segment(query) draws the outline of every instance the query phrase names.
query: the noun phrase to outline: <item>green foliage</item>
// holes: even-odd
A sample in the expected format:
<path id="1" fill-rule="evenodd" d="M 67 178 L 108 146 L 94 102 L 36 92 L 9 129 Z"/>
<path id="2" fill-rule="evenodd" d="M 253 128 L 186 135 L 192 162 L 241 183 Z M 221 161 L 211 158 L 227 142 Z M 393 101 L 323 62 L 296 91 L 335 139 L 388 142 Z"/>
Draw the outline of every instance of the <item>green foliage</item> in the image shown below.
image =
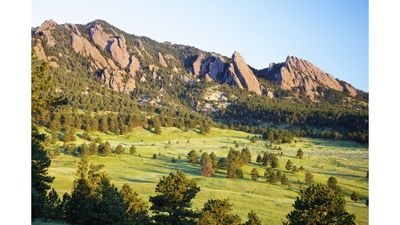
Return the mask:
<path id="1" fill-rule="evenodd" d="M 126 204 L 123 197 L 116 187 L 111 183 L 109 178 L 106 173 L 102 171 L 103 165 L 96 165 L 88 167 L 88 162 L 86 157 L 83 157 L 77 170 L 78 177 L 75 181 L 70 200 L 66 204 L 66 221 L 73 224 L 79 224 L 83 225 L 96 224 L 104 225 L 109 224 L 128 224 L 128 218 L 126 212 Z"/>
<path id="2" fill-rule="evenodd" d="M 260 219 L 257 215 L 252 209 L 248 214 L 248 219 L 244 225 L 260 225 L 262 224 Z"/>
<path id="3" fill-rule="evenodd" d="M 157 185 L 155 191 L 160 194 L 150 197 L 150 201 L 152 204 L 151 209 L 154 214 L 153 218 L 157 224 L 194 224 L 195 219 L 198 215 L 193 211 L 190 208 L 192 204 L 191 202 L 196 196 L 200 189 L 193 180 L 188 178 L 184 173 L 177 171 L 176 174 L 170 173 L 168 177 L 163 177 Z"/>
<path id="4" fill-rule="evenodd" d="M 312 172 L 306 172 L 305 179 L 305 183 L 308 185 L 312 185 L 314 183 L 314 179 L 312 174 L 310 173 Z"/>
<path id="5" fill-rule="evenodd" d="M 320 184 L 315 184 L 305 189 L 300 191 L 300 195 L 293 204 L 294 210 L 288 214 L 286 218 L 288 221 L 284 224 L 291 225 L 295 225 L 318 224 L 325 225 L 332 224 L 355 225 L 355 216 L 348 213 L 345 209 L 345 205 L 346 203 L 344 199 L 341 195 L 336 193 L 330 188 L 326 185 Z"/>
<path id="6" fill-rule="evenodd" d="M 90 150 L 87 144 L 85 143 L 81 143 L 83 144 L 79 146 L 77 150 L 78 151 L 78 155 L 79 154 L 82 156 L 86 156 L 90 155 Z"/>
<path id="7" fill-rule="evenodd" d="M 297 158 L 302 159 L 304 155 L 304 151 L 303 153 L 302 149 L 298 149 L 296 156 Z"/>
<path id="8" fill-rule="evenodd" d="M 202 169 L 202 175 L 208 177 L 213 176 L 215 172 L 214 170 L 213 163 L 210 156 L 209 157 L 208 153 L 204 152 L 202 155 L 201 161 Z"/>
<path id="9" fill-rule="evenodd" d="M 98 147 L 99 154 L 106 156 L 110 156 L 112 153 L 111 147 L 108 141 L 104 142 L 106 143 L 101 143 Z"/>
<path id="10" fill-rule="evenodd" d="M 195 150 L 191 150 L 188 154 L 187 158 L 190 163 L 195 164 L 196 164 L 198 159 L 197 152 Z"/>
<path id="11" fill-rule="evenodd" d="M 340 193 L 341 191 L 341 189 L 336 178 L 334 177 L 329 177 L 327 182 L 327 186 L 332 189 L 336 191 L 334 192 Z"/>
<path id="12" fill-rule="evenodd" d="M 285 166 L 285 169 L 289 171 L 292 171 L 294 165 L 293 164 L 290 160 L 288 160 Z"/>
<path id="13" fill-rule="evenodd" d="M 32 173 L 31 182 L 32 212 L 32 217 L 35 218 L 46 217 L 48 214 L 49 207 L 47 199 L 47 193 L 50 189 L 50 185 L 55 178 L 48 175 L 48 169 L 51 163 L 51 161 L 46 154 L 46 152 L 44 151 L 41 143 L 44 141 L 44 135 L 39 134 L 37 130 L 33 128 L 32 130 L 31 143 L 32 148 L 31 163 L 31 167 Z"/>
<path id="14" fill-rule="evenodd" d="M 115 150 L 115 153 L 118 154 L 124 154 L 125 152 L 125 150 L 123 146 L 122 145 L 118 145 Z"/>
<path id="15" fill-rule="evenodd" d="M 226 165 L 227 169 L 227 177 L 232 179 L 236 179 L 244 177 L 243 176 L 243 172 L 241 168 L 245 163 L 243 160 L 242 156 L 240 151 L 232 149 L 230 149 L 230 150 L 227 157 L 225 158 L 224 163 Z"/>
<path id="16" fill-rule="evenodd" d="M 136 147 L 133 145 L 132 145 L 129 150 L 130 155 L 135 155 L 136 153 Z"/>
<path id="17" fill-rule="evenodd" d="M 257 181 L 258 177 L 259 179 L 259 174 L 257 169 L 255 168 L 253 168 L 251 172 L 251 178 L 253 181 Z"/>
<path id="18" fill-rule="evenodd" d="M 353 200 L 355 202 L 359 201 L 360 200 L 360 196 L 357 192 L 353 191 L 350 197 L 352 201 Z"/>
<path id="19" fill-rule="evenodd" d="M 281 184 L 284 185 L 288 185 L 289 184 L 288 179 L 285 174 L 283 174 L 280 179 Z"/>
<path id="20" fill-rule="evenodd" d="M 251 162 L 251 154 L 248 148 L 246 147 L 247 148 L 243 148 L 241 151 L 241 157 L 242 161 L 246 164 Z"/>
<path id="21" fill-rule="evenodd" d="M 150 219 L 148 215 L 148 206 L 146 202 L 138 197 L 139 196 L 128 184 L 124 184 L 121 189 L 120 192 L 125 204 L 126 212 L 128 218 L 130 223 L 132 224 L 136 224 L 141 225 L 148 224 L 150 223 Z"/>
<path id="22" fill-rule="evenodd" d="M 202 210 L 197 224 L 200 225 L 239 225 L 241 221 L 240 217 L 236 215 L 231 213 L 232 208 L 233 204 L 232 204 L 226 199 L 222 200 L 214 199 L 210 199 L 204 204 L 204 208 Z"/>

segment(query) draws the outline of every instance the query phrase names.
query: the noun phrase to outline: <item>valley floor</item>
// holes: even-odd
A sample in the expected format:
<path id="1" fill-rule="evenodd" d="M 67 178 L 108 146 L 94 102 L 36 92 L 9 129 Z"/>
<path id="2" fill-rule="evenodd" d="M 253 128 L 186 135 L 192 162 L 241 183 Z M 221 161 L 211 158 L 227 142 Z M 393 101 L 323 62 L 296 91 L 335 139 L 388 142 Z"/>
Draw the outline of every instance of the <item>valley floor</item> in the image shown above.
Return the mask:
<path id="1" fill-rule="evenodd" d="M 281 224 L 285 217 L 292 209 L 292 205 L 298 195 L 300 188 L 305 186 L 304 181 L 305 172 L 291 173 L 285 170 L 285 162 L 289 159 L 298 167 L 302 166 L 313 174 L 316 182 L 326 183 L 330 176 L 335 176 L 344 191 L 349 212 L 355 214 L 357 224 L 368 224 L 368 207 L 364 204 L 364 200 L 354 203 L 349 197 L 352 191 L 358 192 L 363 200 L 368 197 L 368 180 L 365 178 L 368 170 L 368 147 L 351 142 L 304 138 L 297 138 L 295 143 L 278 145 L 282 148 L 283 156 L 279 157 L 279 170 L 289 178 L 290 187 L 278 184 L 270 184 L 265 181 L 264 175 L 265 167 L 255 163 L 256 156 L 263 151 L 267 151 L 276 153 L 280 151 L 270 149 L 265 147 L 265 141 L 259 139 L 254 143 L 249 142 L 252 135 L 244 132 L 213 128 L 209 134 L 201 135 L 194 131 L 185 132 L 176 128 L 163 128 L 161 136 L 144 129 L 138 128 L 126 135 L 114 135 L 97 132 L 90 133 L 92 138 L 100 137 L 103 141 L 107 140 L 114 149 L 119 143 L 126 148 L 126 154 L 107 157 L 99 156 L 90 156 L 89 164 L 103 164 L 113 183 L 120 187 L 125 183 L 129 184 L 139 193 L 141 198 L 148 200 L 149 196 L 155 195 L 154 189 L 161 177 L 179 169 L 195 180 L 201 190 L 194 201 L 193 208 L 202 208 L 204 203 L 211 198 L 229 198 L 234 205 L 234 211 L 245 220 L 248 212 L 253 209 L 265 224 Z M 230 148 L 235 148 L 234 141 L 239 144 L 239 150 L 247 146 L 252 154 L 252 162 L 243 167 L 244 178 L 239 180 L 226 179 L 226 170 L 219 170 L 214 177 L 202 177 L 200 165 L 193 165 L 187 162 L 186 157 L 188 152 L 192 150 L 200 150 L 204 152 L 213 152 L 219 157 L 226 157 Z M 55 176 L 53 187 L 59 192 L 70 192 L 80 157 L 62 154 L 53 159 L 49 171 L 50 175 Z M 262 176 L 257 182 L 250 180 L 250 171 L 256 167 Z M 136 145 L 137 155 L 133 156 L 128 154 L 129 146 Z M 304 152 L 304 159 L 298 159 L 294 156 L 300 147 Z M 156 159 L 152 158 L 153 154 L 162 154 Z M 75 142 L 79 144 L 85 141 L 78 138 Z M 171 162 L 172 157 L 177 159 L 176 163 Z M 33 223 L 38 225 L 42 223 Z"/>

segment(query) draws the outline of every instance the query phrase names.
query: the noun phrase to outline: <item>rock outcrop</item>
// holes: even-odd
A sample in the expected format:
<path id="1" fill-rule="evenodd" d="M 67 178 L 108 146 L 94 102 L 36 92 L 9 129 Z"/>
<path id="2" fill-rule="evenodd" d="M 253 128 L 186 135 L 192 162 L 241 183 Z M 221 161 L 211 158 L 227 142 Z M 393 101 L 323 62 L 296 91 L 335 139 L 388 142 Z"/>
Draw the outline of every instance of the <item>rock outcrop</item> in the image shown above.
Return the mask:
<path id="1" fill-rule="evenodd" d="M 121 66 L 122 68 L 126 68 L 128 66 L 129 60 L 129 53 L 128 53 L 126 45 L 124 36 L 121 34 L 117 35 L 119 36 L 113 38 L 109 43 L 108 51 L 109 51 L 111 55 L 115 62 Z"/>
<path id="2" fill-rule="evenodd" d="M 288 56 L 284 63 L 275 64 L 271 64 L 268 68 L 263 70 L 258 73 L 258 75 L 278 84 L 281 88 L 285 90 L 299 89 L 305 90 L 306 95 L 312 99 L 319 95 L 318 89 L 322 88 L 320 87 L 331 89 L 342 92 L 346 89 L 349 91 L 350 95 L 356 95 L 356 90 L 350 86 L 342 85 L 339 81 L 329 74 L 323 71 L 311 63 L 309 61 L 292 56 Z"/>
<path id="3" fill-rule="evenodd" d="M 136 73 L 140 68 L 140 61 L 133 55 L 131 55 L 129 64 L 129 71 L 130 75 L 134 78 L 136 74 Z"/>
<path id="4" fill-rule="evenodd" d="M 231 63 L 230 64 L 228 69 L 226 73 L 226 79 L 233 81 L 239 88 L 245 88 L 251 92 L 255 92 L 258 96 L 262 94 L 261 90 L 260 85 L 256 77 L 253 73 L 251 69 L 249 67 L 245 62 L 242 56 L 238 52 L 234 52 L 232 56 L 232 58 L 233 62 Z"/>
<path id="5" fill-rule="evenodd" d="M 158 53 L 158 60 L 161 66 L 165 67 L 169 67 L 168 66 L 163 56 L 159 51 Z"/>
<path id="6" fill-rule="evenodd" d="M 33 49 L 38 59 L 41 60 L 47 61 L 47 57 L 44 51 L 44 49 L 42 45 L 40 40 L 38 39 L 37 39 L 34 44 Z"/>
<path id="7" fill-rule="evenodd" d="M 55 44 L 55 40 L 51 33 L 51 32 L 56 26 L 58 24 L 54 21 L 50 19 L 43 22 L 40 27 L 35 30 L 35 34 L 38 34 L 44 37 L 46 41 L 46 43 L 49 47 L 53 47 Z"/>
<path id="8" fill-rule="evenodd" d="M 111 36 L 105 32 L 103 30 L 102 26 L 99 24 L 93 24 L 90 29 L 89 32 L 89 34 L 95 44 L 95 45 L 104 50 L 105 50 L 109 40 L 111 39 Z"/>

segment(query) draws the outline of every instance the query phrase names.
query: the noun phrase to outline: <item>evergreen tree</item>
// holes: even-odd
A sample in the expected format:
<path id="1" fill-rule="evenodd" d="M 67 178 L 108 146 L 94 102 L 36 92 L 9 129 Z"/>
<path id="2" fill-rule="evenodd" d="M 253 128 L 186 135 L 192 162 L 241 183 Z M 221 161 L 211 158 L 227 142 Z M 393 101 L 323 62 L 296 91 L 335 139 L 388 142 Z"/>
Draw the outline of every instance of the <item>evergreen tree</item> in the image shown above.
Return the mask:
<path id="1" fill-rule="evenodd" d="M 297 158 L 302 159 L 304 155 L 304 153 L 301 148 L 299 148 L 296 155 Z"/>
<path id="2" fill-rule="evenodd" d="M 105 156 L 110 156 L 112 153 L 111 147 L 108 141 L 107 140 L 104 144 L 100 144 L 98 148 L 99 153 Z"/>
<path id="3" fill-rule="evenodd" d="M 205 203 L 203 208 L 201 211 L 199 219 L 197 224 L 200 225 L 239 225 L 241 221 L 240 217 L 237 215 L 231 213 L 233 205 L 226 199 L 222 200 L 218 200 L 210 199 Z"/>
<path id="4" fill-rule="evenodd" d="M 36 129 L 32 129 L 32 137 L 31 141 L 32 151 L 31 165 L 32 175 L 31 179 L 32 205 L 32 218 L 46 217 L 48 215 L 48 211 L 49 207 L 47 203 L 47 193 L 50 189 L 50 185 L 55 178 L 48 175 L 48 168 L 50 167 L 51 161 L 48 157 L 43 149 L 41 142 L 45 141 L 44 140 L 44 135 L 39 134 L 39 133 Z"/>
<path id="5" fill-rule="evenodd" d="M 293 163 L 289 160 L 288 160 L 285 166 L 285 169 L 289 171 L 292 171 L 293 167 Z"/>
<path id="6" fill-rule="evenodd" d="M 86 156 L 90 154 L 89 148 L 87 144 L 86 143 L 82 143 L 81 146 L 78 147 L 78 153 L 82 156 Z"/>
<path id="7" fill-rule="evenodd" d="M 118 154 L 124 154 L 125 152 L 125 150 L 123 146 L 122 145 L 118 145 L 115 150 L 115 153 Z"/>
<path id="8" fill-rule="evenodd" d="M 135 155 L 136 153 L 136 148 L 133 144 L 130 148 L 129 153 L 130 151 L 130 155 Z"/>
<path id="9" fill-rule="evenodd" d="M 189 162 L 193 164 L 197 163 L 197 156 L 198 158 L 197 153 L 195 150 L 193 150 L 189 152 L 187 158 Z"/>
<path id="10" fill-rule="evenodd" d="M 243 148 L 240 154 L 241 158 L 241 160 L 242 160 L 244 164 L 250 163 L 251 161 L 251 154 L 248 148 L 246 147 L 247 148 Z"/>
<path id="11" fill-rule="evenodd" d="M 212 176 L 214 175 L 214 171 L 212 162 L 210 157 L 205 151 L 202 155 L 201 161 L 202 169 L 202 175 L 208 177 Z"/>
<path id="12" fill-rule="evenodd" d="M 153 154 L 152 159 L 157 159 L 157 155 L 155 154 Z"/>
<path id="13" fill-rule="evenodd" d="M 154 132 L 158 135 L 162 134 L 161 133 L 161 125 L 160 121 L 158 117 L 154 117 L 153 120 L 153 125 L 155 130 Z"/>
<path id="14" fill-rule="evenodd" d="M 156 188 L 156 192 L 160 194 L 150 197 L 150 201 L 152 204 L 151 209 L 154 214 L 153 218 L 157 224 L 194 224 L 197 214 L 191 209 L 192 201 L 200 190 L 200 189 L 193 180 L 187 177 L 184 173 L 177 171 L 176 174 L 170 173 L 168 177 L 163 177 L 157 185 Z"/>
<path id="15" fill-rule="evenodd" d="M 314 183 L 314 179 L 312 174 L 309 172 L 307 172 L 305 176 L 305 183 L 308 185 L 310 185 Z"/>
<path id="16" fill-rule="evenodd" d="M 285 174 L 283 174 L 280 179 L 281 184 L 284 185 L 288 185 L 289 184 L 288 179 Z"/>
<path id="17" fill-rule="evenodd" d="M 212 166 L 214 170 L 217 169 L 217 163 L 218 165 L 217 158 L 214 152 L 211 152 L 210 155 L 209 154 L 211 160 Z"/>
<path id="18" fill-rule="evenodd" d="M 262 224 L 260 219 L 257 215 L 252 209 L 248 214 L 248 219 L 244 225 L 260 225 Z"/>
<path id="19" fill-rule="evenodd" d="M 129 219 L 130 223 L 135 224 L 142 225 L 149 224 L 150 220 L 148 214 L 148 206 L 146 202 L 138 197 L 139 196 L 128 184 L 124 184 L 121 189 L 120 192 L 121 195 L 124 200 L 127 216 Z"/>
<path id="20" fill-rule="evenodd" d="M 125 202 L 123 197 L 116 187 L 111 183 L 107 174 L 102 171 L 103 165 L 94 165 L 88 166 L 88 161 L 87 157 L 82 157 L 79 163 L 77 173 L 78 177 L 74 182 L 74 186 L 69 200 L 66 204 L 66 221 L 72 224 L 88 225 L 93 224 L 105 225 L 110 224 L 127 224 L 129 220 L 126 212 L 127 210 Z"/>
<path id="21" fill-rule="evenodd" d="M 327 185 L 330 189 L 331 188 L 337 192 L 340 192 L 341 190 L 340 186 L 338 186 L 338 182 L 336 178 L 334 177 L 329 177 L 328 182 L 327 180 Z"/>
<path id="22" fill-rule="evenodd" d="M 342 195 L 336 193 L 326 185 L 320 184 L 314 184 L 304 190 L 300 190 L 300 195 L 293 204 L 294 210 L 287 215 L 287 220 L 286 225 L 295 225 L 318 224 L 325 225 L 332 224 L 355 225 L 355 216 L 348 213 L 345 209 L 345 205 L 346 203 Z"/>
<path id="23" fill-rule="evenodd" d="M 262 156 L 259 154 L 258 153 L 256 160 L 257 163 L 261 163 L 262 161 Z"/>
<path id="24" fill-rule="evenodd" d="M 270 157 L 270 164 L 272 168 L 277 168 L 279 165 L 279 161 L 278 157 L 274 154 L 271 154 Z"/>
<path id="25" fill-rule="evenodd" d="M 96 143 L 95 142 L 91 142 L 89 145 L 89 154 L 92 155 L 93 155 L 97 154 L 98 151 L 98 147 Z"/>
<path id="26" fill-rule="evenodd" d="M 251 172 L 251 178 L 253 181 L 257 181 L 258 177 L 259 179 L 259 174 L 257 169 L 255 168 L 253 168 Z"/>
<path id="27" fill-rule="evenodd" d="M 350 197 L 352 201 L 353 200 L 355 202 L 359 201 L 360 199 L 360 197 L 358 193 L 354 191 L 353 191 Z"/>

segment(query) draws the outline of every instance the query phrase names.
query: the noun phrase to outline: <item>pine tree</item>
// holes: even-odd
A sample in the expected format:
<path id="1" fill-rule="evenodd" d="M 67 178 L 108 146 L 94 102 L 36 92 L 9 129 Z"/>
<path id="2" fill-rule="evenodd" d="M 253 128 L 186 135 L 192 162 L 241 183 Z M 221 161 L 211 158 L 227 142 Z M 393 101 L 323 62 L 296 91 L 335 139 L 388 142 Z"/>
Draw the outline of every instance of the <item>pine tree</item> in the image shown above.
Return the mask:
<path id="1" fill-rule="evenodd" d="M 251 172 L 251 178 L 253 181 L 257 181 L 258 177 L 259 179 L 259 174 L 257 169 L 255 168 L 253 168 Z"/>
<path id="2" fill-rule="evenodd" d="M 115 150 L 115 153 L 118 154 L 124 154 L 125 152 L 125 150 L 123 146 L 122 145 L 118 145 Z"/>
<path id="3" fill-rule="evenodd" d="M 260 219 L 257 215 L 252 209 L 248 214 L 248 219 L 244 225 L 260 225 L 262 224 Z"/>
<path id="4" fill-rule="evenodd" d="M 78 147 L 78 153 L 82 156 L 86 156 L 90 154 L 89 148 L 87 144 L 86 143 L 82 143 L 82 145 Z"/>
<path id="5" fill-rule="evenodd" d="M 251 161 L 251 154 L 248 148 L 246 147 L 247 148 L 243 148 L 241 151 L 240 155 L 244 165 L 245 164 L 252 162 Z"/>
<path id="6" fill-rule="evenodd" d="M 197 156 L 198 158 L 197 153 L 195 150 L 193 150 L 189 152 L 187 158 L 189 162 L 193 164 L 197 163 Z"/>
<path id="7" fill-rule="evenodd" d="M 133 144 L 130 148 L 130 152 L 129 150 L 130 154 L 131 155 L 135 155 L 136 153 L 136 148 Z"/>
<path id="8" fill-rule="evenodd" d="M 148 215 L 148 206 L 146 202 L 138 197 L 139 196 L 128 184 L 124 184 L 121 189 L 120 192 L 121 195 L 124 200 L 126 211 L 127 216 L 129 219 L 130 223 L 135 224 L 149 224 L 150 219 Z"/>
<path id="9" fill-rule="evenodd" d="M 95 142 L 91 142 L 89 145 L 89 153 L 90 155 L 94 155 L 98 153 L 98 147 L 96 143 Z"/>
<path id="10" fill-rule="evenodd" d="M 296 155 L 297 158 L 302 159 L 304 155 L 304 153 L 301 148 L 299 148 Z"/>
<path id="11" fill-rule="evenodd" d="M 322 184 L 315 184 L 310 186 L 304 190 L 300 190 L 300 195 L 297 199 L 293 205 L 294 210 L 287 215 L 287 220 L 286 225 L 309 224 L 334 224 L 351 225 L 355 225 L 355 216 L 350 214 L 345 210 L 345 206 L 346 202 L 342 195 L 336 193 L 330 188 L 326 185 Z"/>
<path id="12" fill-rule="evenodd" d="M 211 152 L 210 155 L 209 154 L 211 160 L 212 166 L 214 170 L 217 169 L 217 163 L 218 165 L 217 158 L 214 152 Z"/>
<path id="13" fill-rule="evenodd" d="M 154 117 L 153 120 L 153 126 L 155 130 L 154 132 L 158 135 L 162 134 L 161 133 L 161 123 L 158 117 Z"/>
<path id="14" fill-rule="evenodd" d="M 201 161 L 202 169 L 202 175 L 208 177 L 212 176 L 214 175 L 214 171 L 211 159 L 207 153 L 205 151 L 202 155 Z"/>
<path id="15" fill-rule="evenodd" d="M 270 164 L 272 168 L 277 168 L 279 165 L 279 161 L 278 157 L 274 154 L 270 154 Z"/>
<path id="16" fill-rule="evenodd" d="M 353 191 L 350 197 L 351 197 L 351 201 L 352 199 L 355 203 L 356 202 L 360 200 L 360 197 L 358 193 L 354 191 Z"/>
<path id="17" fill-rule="evenodd" d="M 153 218 L 157 225 L 158 224 L 172 225 L 177 224 L 191 224 L 195 223 L 195 219 L 197 215 L 191 208 L 192 203 L 191 202 L 196 196 L 200 189 L 194 181 L 186 176 L 183 172 L 177 171 L 176 174 L 170 173 L 167 177 L 163 177 L 157 185 L 155 191 L 160 194 L 150 197 L 150 201 L 152 205 L 150 209 L 152 210 L 154 214 Z"/>
<path id="18" fill-rule="evenodd" d="M 50 167 L 51 161 L 48 157 L 43 149 L 41 142 L 45 141 L 44 140 L 44 135 L 39 134 L 39 133 L 36 129 L 32 129 L 32 140 L 31 138 L 32 152 L 31 166 L 32 174 L 31 180 L 32 202 L 32 218 L 46 217 L 48 214 L 47 193 L 50 189 L 50 185 L 55 178 L 48 175 L 48 168 Z"/>
<path id="19" fill-rule="evenodd" d="M 288 185 L 289 183 L 288 184 L 288 179 L 285 174 L 283 174 L 280 179 L 281 184 L 284 185 Z"/>
<path id="20" fill-rule="evenodd" d="M 234 214 L 231 213 L 233 205 L 226 199 L 222 200 L 216 199 L 217 200 L 211 199 L 205 203 L 203 208 L 201 211 L 199 219 L 197 224 L 200 225 L 239 225 L 241 221 L 240 217 L 238 215 Z"/>
<path id="21" fill-rule="evenodd" d="M 338 182 L 336 178 L 334 177 L 329 177 L 328 182 L 327 180 L 327 185 L 330 189 L 331 188 L 337 192 L 340 192 L 341 190 L 340 186 L 338 186 Z"/>
<path id="22" fill-rule="evenodd" d="M 288 160 L 285 166 L 285 169 L 289 171 L 291 171 L 293 168 L 293 163 L 289 160 Z"/>
<path id="23" fill-rule="evenodd" d="M 309 172 L 307 172 L 305 176 L 305 183 L 308 185 L 310 185 L 314 183 L 314 179 L 312 174 Z"/>

